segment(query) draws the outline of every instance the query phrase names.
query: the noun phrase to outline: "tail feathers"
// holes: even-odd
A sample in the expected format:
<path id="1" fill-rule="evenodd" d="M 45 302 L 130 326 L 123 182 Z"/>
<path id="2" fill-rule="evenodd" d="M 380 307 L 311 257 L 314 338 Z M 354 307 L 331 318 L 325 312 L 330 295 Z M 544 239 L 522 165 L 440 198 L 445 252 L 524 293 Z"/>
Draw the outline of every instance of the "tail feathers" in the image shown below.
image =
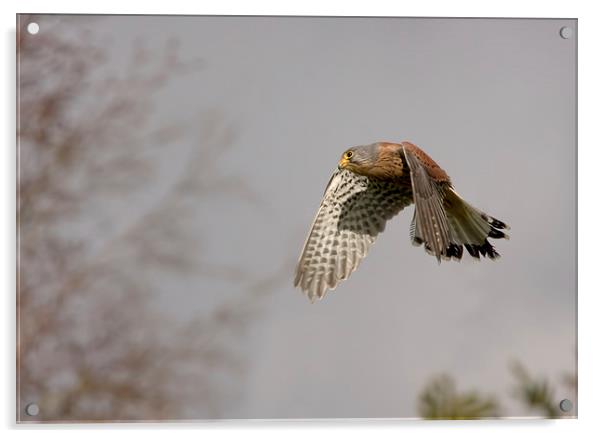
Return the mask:
<path id="1" fill-rule="evenodd" d="M 449 189 L 446 198 L 445 207 L 450 227 L 452 246 L 460 247 L 460 252 L 456 249 L 448 249 L 448 252 L 452 258 L 460 259 L 462 254 L 461 247 L 463 245 L 471 256 L 476 259 L 480 259 L 480 255 L 491 259 L 498 259 L 500 255 L 487 239 L 490 238 L 494 239 L 509 238 L 505 231 L 511 228 L 503 222 L 473 207 L 461 198 L 453 189 Z M 460 257 L 454 256 L 459 252 Z"/>
<path id="2" fill-rule="evenodd" d="M 487 258 L 494 260 L 501 256 L 487 239 L 490 238 L 494 239 L 509 238 L 505 231 L 511 228 L 504 223 L 473 207 L 461 198 L 451 187 L 446 193 L 444 205 L 450 232 L 450 243 L 443 258 L 447 260 L 453 259 L 457 261 L 461 260 L 465 249 L 474 259 Z M 410 235 L 412 243 L 417 246 L 424 244 L 427 253 L 435 254 L 421 236 L 417 235 L 414 215 L 410 229 Z"/>

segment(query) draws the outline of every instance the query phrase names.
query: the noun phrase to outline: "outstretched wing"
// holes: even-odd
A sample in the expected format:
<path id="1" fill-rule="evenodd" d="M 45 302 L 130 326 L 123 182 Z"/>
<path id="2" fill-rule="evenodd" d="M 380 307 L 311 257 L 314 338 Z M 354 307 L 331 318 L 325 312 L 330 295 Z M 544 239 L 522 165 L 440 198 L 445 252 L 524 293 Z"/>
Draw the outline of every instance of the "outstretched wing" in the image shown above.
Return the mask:
<path id="1" fill-rule="evenodd" d="M 406 163 L 409 167 L 415 206 L 415 212 L 411 230 L 413 242 L 419 244 L 423 243 L 427 252 L 433 255 L 440 261 L 442 257 L 448 257 L 448 248 L 450 244 L 450 232 L 448 222 L 443 203 L 444 196 L 442 192 L 445 184 L 449 184 L 449 179 L 447 175 L 432 159 L 416 146 L 405 141 L 402 145 Z"/>
<path id="2" fill-rule="evenodd" d="M 337 170 L 333 175 L 325 191 L 322 201 L 307 238 L 298 263 L 294 282 L 295 286 L 300 286 L 312 302 L 317 298 L 322 298 L 327 289 L 333 289 L 343 280 L 347 279 L 359 264 L 378 234 L 384 230 L 387 221 L 412 202 L 411 192 L 397 184 L 373 180 L 346 170 Z"/>

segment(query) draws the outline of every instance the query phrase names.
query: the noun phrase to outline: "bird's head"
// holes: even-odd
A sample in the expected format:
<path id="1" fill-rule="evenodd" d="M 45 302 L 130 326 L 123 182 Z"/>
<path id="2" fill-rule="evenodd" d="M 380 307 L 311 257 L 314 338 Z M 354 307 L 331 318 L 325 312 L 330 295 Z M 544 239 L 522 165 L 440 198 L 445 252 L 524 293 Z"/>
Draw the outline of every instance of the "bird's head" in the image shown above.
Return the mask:
<path id="1" fill-rule="evenodd" d="M 358 146 L 352 147 L 346 150 L 342 155 L 339 162 L 339 168 L 349 170 L 359 174 L 366 174 L 377 162 L 379 158 L 379 146 L 377 142 L 376 144 Z"/>
<path id="2" fill-rule="evenodd" d="M 403 164 L 401 158 L 401 145 L 396 143 L 383 142 L 379 142 L 368 145 L 358 146 L 349 148 L 343 153 L 339 162 L 339 169 L 346 169 L 358 174 L 372 178 L 385 179 L 398 178 L 403 175 Z"/>

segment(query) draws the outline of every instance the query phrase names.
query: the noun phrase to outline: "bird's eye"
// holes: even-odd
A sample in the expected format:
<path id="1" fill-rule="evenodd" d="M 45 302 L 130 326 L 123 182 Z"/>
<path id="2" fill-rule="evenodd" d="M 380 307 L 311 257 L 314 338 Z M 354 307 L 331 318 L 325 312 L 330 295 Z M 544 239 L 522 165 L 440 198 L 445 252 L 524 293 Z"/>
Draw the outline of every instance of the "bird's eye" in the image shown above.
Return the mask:
<path id="1" fill-rule="evenodd" d="M 350 159 L 353 155 L 353 151 L 347 151 L 345 154 L 345 158 L 348 159 Z"/>

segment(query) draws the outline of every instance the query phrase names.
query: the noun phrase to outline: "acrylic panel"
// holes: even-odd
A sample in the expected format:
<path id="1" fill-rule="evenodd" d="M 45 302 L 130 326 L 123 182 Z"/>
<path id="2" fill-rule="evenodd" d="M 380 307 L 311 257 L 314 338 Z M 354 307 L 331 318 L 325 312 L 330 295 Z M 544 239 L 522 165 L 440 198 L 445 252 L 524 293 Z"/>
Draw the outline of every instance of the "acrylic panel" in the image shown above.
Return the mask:
<path id="1" fill-rule="evenodd" d="M 573 418 L 577 417 L 576 262 L 576 87 L 577 19 L 508 19 L 466 18 L 17 15 L 17 421 L 22 422 L 187 421 L 217 419 L 417 418 L 432 419 L 515 418 Z"/>

